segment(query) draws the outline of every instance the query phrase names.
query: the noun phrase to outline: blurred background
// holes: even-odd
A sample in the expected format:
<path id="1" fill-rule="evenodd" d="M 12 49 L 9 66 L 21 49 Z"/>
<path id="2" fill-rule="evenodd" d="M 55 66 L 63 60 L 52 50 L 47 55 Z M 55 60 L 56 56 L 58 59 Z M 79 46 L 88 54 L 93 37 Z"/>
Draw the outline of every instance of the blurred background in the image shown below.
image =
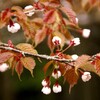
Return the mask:
<path id="1" fill-rule="evenodd" d="M 39 99 L 44 100 L 100 100 L 100 77 L 92 73 L 92 79 L 88 82 L 84 83 L 81 79 L 79 79 L 78 84 L 73 87 L 70 95 L 68 92 L 69 87 L 68 83 L 63 84 L 63 78 L 61 78 L 61 83 L 63 90 L 62 92 L 58 94 L 54 94 L 53 92 L 49 95 L 44 95 L 41 91 L 42 87 L 41 82 L 42 81 L 44 77 L 43 70 L 43 66 L 46 62 L 47 61 L 43 60 L 42 59 L 43 63 L 40 63 L 40 62 L 36 60 L 37 64 L 35 69 L 34 70 L 34 78 L 32 78 L 30 73 L 28 70 L 24 69 L 24 71 L 22 75 L 21 76 L 21 82 L 19 79 L 15 71 L 14 75 L 11 74 L 11 70 L 7 70 L 6 72 L 2 73 L 0 71 L 0 100 L 41 100 Z M 87 54 L 92 55 L 97 53 L 100 52 L 100 8 L 94 7 L 90 10 L 88 8 L 84 10 L 80 8 L 80 3 L 78 3 L 82 0 L 67 0 L 69 1 L 73 1 L 74 7 L 73 6 L 74 9 L 77 13 L 77 18 L 79 19 L 79 23 L 80 27 L 85 28 L 87 28 L 91 30 L 91 34 L 89 38 L 88 39 L 81 37 L 81 35 L 80 34 L 73 31 L 72 32 L 73 35 L 80 37 L 81 41 L 81 45 L 78 46 L 70 49 L 65 53 L 74 54 L 79 54 L 77 55 Z M 6 27 L 1 30 L 0 31 L 0 38 L 1 40 L 6 43 L 10 38 L 12 40 L 14 44 L 18 44 L 20 42 L 25 42 L 25 39 L 23 35 L 23 31 L 21 30 L 18 32 L 14 34 L 12 34 L 8 32 Z M 0 11 L 1 11 L 14 5 L 18 5 L 19 6 L 24 7 L 28 5 L 33 3 L 33 0 L 0 0 Z M 47 47 L 47 51 L 46 48 L 45 42 L 46 42 L 45 40 L 44 42 L 40 44 L 37 48 L 39 53 L 42 54 L 49 54 L 50 51 L 49 51 Z M 43 51 L 45 51 L 47 52 L 43 52 Z"/>

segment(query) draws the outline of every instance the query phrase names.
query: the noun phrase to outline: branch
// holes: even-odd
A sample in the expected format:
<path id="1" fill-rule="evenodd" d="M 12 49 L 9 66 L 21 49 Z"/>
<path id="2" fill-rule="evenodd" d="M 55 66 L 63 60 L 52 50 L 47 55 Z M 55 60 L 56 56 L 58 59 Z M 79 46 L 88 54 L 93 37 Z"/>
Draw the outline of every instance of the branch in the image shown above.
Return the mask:
<path id="1" fill-rule="evenodd" d="M 48 60 L 52 60 L 56 61 L 63 62 L 73 67 L 75 67 L 69 63 L 73 62 L 75 61 L 71 59 L 67 59 L 63 58 L 61 59 L 57 57 L 59 56 L 50 56 L 42 54 L 34 54 L 17 49 L 19 48 L 15 48 L 9 47 L 9 45 L 8 44 L 0 43 L 0 49 L 1 49 L 7 50 L 15 52 L 20 53 L 24 56 L 32 56 L 37 57 Z"/>

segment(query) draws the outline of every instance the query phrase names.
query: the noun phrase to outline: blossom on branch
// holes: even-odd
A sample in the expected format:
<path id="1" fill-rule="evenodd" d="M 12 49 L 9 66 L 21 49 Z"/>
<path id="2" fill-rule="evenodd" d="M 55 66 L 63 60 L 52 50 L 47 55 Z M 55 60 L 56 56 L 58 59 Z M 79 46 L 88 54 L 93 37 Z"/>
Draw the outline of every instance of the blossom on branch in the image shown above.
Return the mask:
<path id="1" fill-rule="evenodd" d="M 59 79 L 57 78 L 61 77 L 61 72 L 60 71 L 55 69 L 52 74 L 52 78 L 53 76 L 55 79 Z"/>
<path id="2" fill-rule="evenodd" d="M 4 63 L 2 64 L 0 64 L 0 72 L 4 72 L 9 68 L 8 64 Z"/>
<path id="3" fill-rule="evenodd" d="M 58 82 L 56 82 L 53 86 L 53 91 L 54 93 L 58 93 L 62 91 L 62 87 L 60 86 Z"/>
<path id="4" fill-rule="evenodd" d="M 42 82 L 42 86 L 49 86 L 50 84 L 50 82 L 49 77 L 46 77 Z"/>
<path id="5" fill-rule="evenodd" d="M 14 33 L 16 33 L 19 29 L 20 31 L 20 25 L 18 23 L 14 23 L 12 26 L 8 25 L 7 28 L 9 32 Z"/>
<path id="6" fill-rule="evenodd" d="M 54 36 L 52 40 L 52 43 L 56 46 L 61 44 L 61 38 L 57 36 Z"/>
<path id="7" fill-rule="evenodd" d="M 76 60 L 78 57 L 78 55 L 76 54 L 74 54 L 71 56 L 73 60 Z"/>
<path id="8" fill-rule="evenodd" d="M 89 81 L 91 79 L 91 75 L 90 72 L 84 72 L 82 76 L 81 77 L 84 82 Z"/>
<path id="9" fill-rule="evenodd" d="M 90 31 L 91 33 L 90 29 L 83 29 L 82 32 L 82 36 L 86 38 L 88 38 L 90 35 Z"/>
<path id="10" fill-rule="evenodd" d="M 35 10 L 33 6 L 31 5 L 29 5 L 24 8 L 25 11 L 26 9 L 25 14 L 30 17 L 31 16 L 36 12 L 32 11 Z M 28 12 L 28 10 L 29 10 L 29 11 Z"/>
<path id="11" fill-rule="evenodd" d="M 76 46 L 80 44 L 80 38 L 77 37 L 77 38 L 72 39 L 69 44 L 71 46 Z"/>
<path id="12" fill-rule="evenodd" d="M 51 88 L 48 86 L 44 87 L 46 86 L 44 86 L 41 91 L 42 92 L 47 95 L 51 93 Z"/>

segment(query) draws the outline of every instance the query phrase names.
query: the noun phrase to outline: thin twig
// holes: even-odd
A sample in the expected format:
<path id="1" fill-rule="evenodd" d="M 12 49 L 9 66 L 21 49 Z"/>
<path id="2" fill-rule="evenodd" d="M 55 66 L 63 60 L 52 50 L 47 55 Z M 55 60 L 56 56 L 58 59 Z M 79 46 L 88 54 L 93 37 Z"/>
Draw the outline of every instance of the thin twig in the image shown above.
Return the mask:
<path id="1" fill-rule="evenodd" d="M 67 59 L 63 58 L 61 59 L 57 56 L 50 56 L 42 54 L 35 54 L 23 51 L 16 48 L 9 47 L 8 44 L 6 44 L 0 43 L 0 49 L 3 49 L 15 52 L 20 53 L 24 56 L 32 56 L 37 57 L 48 60 L 52 60 L 56 61 L 63 62 L 70 65 L 70 66 L 74 66 L 69 63 L 73 62 L 73 60 L 71 59 Z"/>

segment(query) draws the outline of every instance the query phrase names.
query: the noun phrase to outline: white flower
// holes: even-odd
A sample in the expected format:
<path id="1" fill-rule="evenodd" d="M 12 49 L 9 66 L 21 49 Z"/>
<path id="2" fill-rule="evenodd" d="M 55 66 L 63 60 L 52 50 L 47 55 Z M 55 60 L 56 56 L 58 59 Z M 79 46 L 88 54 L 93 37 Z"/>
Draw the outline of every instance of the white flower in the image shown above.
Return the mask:
<path id="1" fill-rule="evenodd" d="M 74 54 L 71 56 L 73 60 L 76 60 L 78 57 L 78 55 L 76 54 Z"/>
<path id="2" fill-rule="evenodd" d="M 54 36 L 52 40 L 52 43 L 55 45 L 60 45 L 61 43 L 61 38 L 57 36 Z"/>
<path id="3" fill-rule="evenodd" d="M 90 31 L 91 33 L 90 29 L 83 29 L 82 32 L 82 36 L 86 38 L 88 38 L 90 35 Z"/>
<path id="4" fill-rule="evenodd" d="M 70 41 L 70 45 L 75 46 L 79 45 L 80 43 L 80 38 L 76 37 L 78 38 L 75 38 Z"/>
<path id="5" fill-rule="evenodd" d="M 42 92 L 47 95 L 51 93 L 51 88 L 46 86 L 47 87 L 43 87 L 41 91 Z"/>
<path id="6" fill-rule="evenodd" d="M 13 33 L 17 32 L 20 28 L 20 25 L 18 23 L 14 23 L 12 26 L 8 25 L 7 28 L 9 32 Z"/>
<path id="7" fill-rule="evenodd" d="M 91 79 L 91 75 L 90 72 L 84 72 L 82 76 L 81 77 L 84 82 L 89 81 Z"/>
<path id="8" fill-rule="evenodd" d="M 34 10 L 35 10 L 33 6 L 31 5 L 29 5 L 24 8 L 26 11 L 25 10 L 26 15 L 30 17 L 31 16 L 35 13 Z M 28 10 L 30 11 L 27 11 Z"/>
<path id="9" fill-rule="evenodd" d="M 59 79 L 57 78 L 61 77 L 61 72 L 60 71 L 55 69 L 52 74 L 52 78 L 53 76 L 55 79 Z"/>
<path id="10" fill-rule="evenodd" d="M 43 87 L 44 86 L 47 86 L 48 84 L 46 80 L 44 79 L 42 82 Z"/>
<path id="11" fill-rule="evenodd" d="M 53 91 L 54 93 L 58 93 L 62 91 L 62 87 L 58 84 L 54 84 L 53 87 Z"/>
<path id="12" fill-rule="evenodd" d="M 0 65 L 0 72 L 4 72 L 10 67 L 5 63 L 1 64 Z"/>
<path id="13" fill-rule="evenodd" d="M 76 22 L 77 24 L 79 20 L 76 16 L 75 20 L 76 18 Z"/>
<path id="14" fill-rule="evenodd" d="M 42 86 L 46 86 L 50 85 L 50 81 L 49 76 L 47 77 L 44 79 L 43 78 L 42 85 Z"/>

